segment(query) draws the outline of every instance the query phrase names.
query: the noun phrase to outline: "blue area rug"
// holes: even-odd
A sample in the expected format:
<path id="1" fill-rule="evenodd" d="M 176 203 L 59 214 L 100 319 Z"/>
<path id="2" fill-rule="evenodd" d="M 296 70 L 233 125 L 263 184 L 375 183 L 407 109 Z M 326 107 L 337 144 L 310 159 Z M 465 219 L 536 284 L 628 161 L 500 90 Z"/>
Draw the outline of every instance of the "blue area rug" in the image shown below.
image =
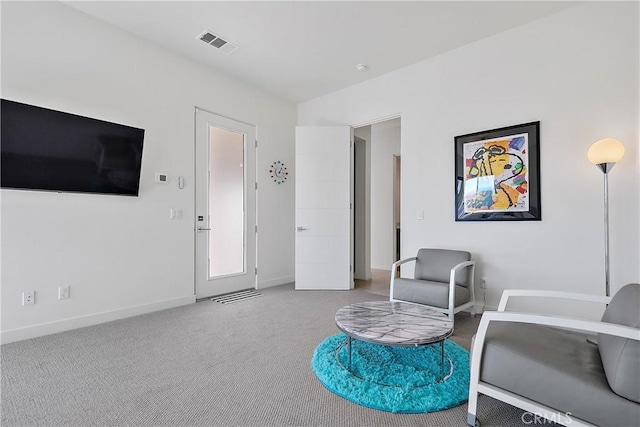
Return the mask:
<path id="1" fill-rule="evenodd" d="M 378 345 L 356 340 L 352 340 L 352 359 L 350 371 L 347 367 L 349 358 L 346 335 L 341 333 L 329 337 L 319 344 L 314 353 L 312 360 L 313 371 L 324 386 L 332 392 L 357 404 L 371 408 L 396 413 L 422 413 L 438 411 L 457 406 L 467 401 L 469 388 L 469 351 L 451 341 L 445 341 L 445 364 L 441 365 L 441 355 L 440 344 L 415 347 L 394 347 Z"/>

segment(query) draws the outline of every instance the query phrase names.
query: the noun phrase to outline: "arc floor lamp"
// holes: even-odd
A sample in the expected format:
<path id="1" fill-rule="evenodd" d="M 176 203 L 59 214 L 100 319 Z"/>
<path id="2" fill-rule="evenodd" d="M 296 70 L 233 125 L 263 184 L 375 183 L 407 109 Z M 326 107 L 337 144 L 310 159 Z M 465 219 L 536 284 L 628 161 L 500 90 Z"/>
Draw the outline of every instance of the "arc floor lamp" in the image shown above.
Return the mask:
<path id="1" fill-rule="evenodd" d="M 609 218 L 608 195 L 608 174 L 615 164 L 622 159 L 625 151 L 624 145 L 620 141 L 610 138 L 606 138 L 597 141 L 590 146 L 587 155 L 590 162 L 595 165 L 603 172 L 604 178 L 604 219 L 605 271 L 605 287 L 606 297 L 610 296 L 610 272 L 609 249 Z"/>

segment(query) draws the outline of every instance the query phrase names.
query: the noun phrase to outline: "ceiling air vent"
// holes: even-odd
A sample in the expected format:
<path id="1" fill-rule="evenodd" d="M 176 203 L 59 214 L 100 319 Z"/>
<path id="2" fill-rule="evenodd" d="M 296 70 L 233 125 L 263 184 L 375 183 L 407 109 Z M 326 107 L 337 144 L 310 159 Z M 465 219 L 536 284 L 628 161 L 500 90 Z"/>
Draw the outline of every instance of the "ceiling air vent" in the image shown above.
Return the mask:
<path id="1" fill-rule="evenodd" d="M 220 37 L 215 35 L 209 31 L 207 29 L 196 38 L 216 48 L 222 52 L 229 55 L 235 52 L 238 48 L 240 47 Z"/>

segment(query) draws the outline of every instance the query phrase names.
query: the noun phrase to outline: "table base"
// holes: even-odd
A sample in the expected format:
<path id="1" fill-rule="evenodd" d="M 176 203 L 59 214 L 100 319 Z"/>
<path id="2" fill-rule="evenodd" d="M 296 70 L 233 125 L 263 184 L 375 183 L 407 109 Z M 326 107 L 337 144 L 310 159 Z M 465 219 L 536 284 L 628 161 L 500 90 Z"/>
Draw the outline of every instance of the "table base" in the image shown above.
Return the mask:
<path id="1" fill-rule="evenodd" d="M 355 373 L 351 370 L 352 360 L 352 344 L 353 338 L 347 335 L 347 339 L 336 349 L 335 356 L 337 363 L 353 376 L 361 380 L 384 386 L 393 387 L 405 388 L 406 386 L 382 383 L 365 379 Z M 430 384 L 437 384 L 447 380 L 453 373 L 453 364 L 450 358 L 446 357 L 444 349 L 444 341 L 440 341 L 441 363 L 441 372 L 440 379 L 434 383 Z M 348 358 L 348 363 L 345 367 L 340 360 L 339 353 L 347 346 Z M 411 386 L 410 388 L 417 388 L 424 387 L 425 385 Z M 370 343 L 374 345 L 381 345 L 383 344 Z M 433 345 L 438 343 L 428 344 L 426 345 Z M 448 367 L 448 373 L 447 370 L 447 365 Z"/>

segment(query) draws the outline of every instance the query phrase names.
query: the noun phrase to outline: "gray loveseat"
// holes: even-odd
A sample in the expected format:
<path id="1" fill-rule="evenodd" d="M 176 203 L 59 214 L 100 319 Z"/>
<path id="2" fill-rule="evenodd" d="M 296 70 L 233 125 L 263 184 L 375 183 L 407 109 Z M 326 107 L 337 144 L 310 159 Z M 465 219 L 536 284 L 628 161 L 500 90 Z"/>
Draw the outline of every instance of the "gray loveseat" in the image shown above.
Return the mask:
<path id="1" fill-rule="evenodd" d="M 472 346 L 471 378 L 467 424 L 472 426 L 479 424 L 476 418 L 479 392 L 531 412 L 530 418 L 541 417 L 561 424 L 573 426 L 640 426 L 640 284 L 627 284 L 612 298 L 547 291 L 505 291 L 497 312 L 485 312 Z M 530 296 L 580 300 L 608 304 L 601 322 L 564 317 L 505 311 L 509 298 Z M 584 333 L 598 333 L 598 345 L 587 343 Z"/>

